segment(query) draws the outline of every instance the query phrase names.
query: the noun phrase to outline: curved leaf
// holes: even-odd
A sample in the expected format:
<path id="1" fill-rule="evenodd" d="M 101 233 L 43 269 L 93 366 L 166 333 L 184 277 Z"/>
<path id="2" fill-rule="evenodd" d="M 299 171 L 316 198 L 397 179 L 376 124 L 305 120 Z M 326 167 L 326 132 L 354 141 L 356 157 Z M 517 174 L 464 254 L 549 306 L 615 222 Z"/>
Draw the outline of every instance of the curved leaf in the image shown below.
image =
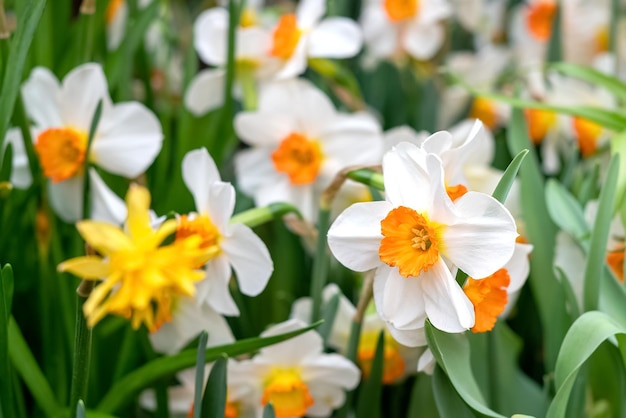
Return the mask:
<path id="1" fill-rule="evenodd" d="M 608 91 L 613 94 L 621 100 L 626 102 L 626 85 L 622 80 L 597 70 L 590 67 L 564 62 L 560 62 L 556 63 L 551 63 L 548 67 L 548 69 L 553 69 L 563 74 L 580 79 L 594 85 L 603 87 Z"/>

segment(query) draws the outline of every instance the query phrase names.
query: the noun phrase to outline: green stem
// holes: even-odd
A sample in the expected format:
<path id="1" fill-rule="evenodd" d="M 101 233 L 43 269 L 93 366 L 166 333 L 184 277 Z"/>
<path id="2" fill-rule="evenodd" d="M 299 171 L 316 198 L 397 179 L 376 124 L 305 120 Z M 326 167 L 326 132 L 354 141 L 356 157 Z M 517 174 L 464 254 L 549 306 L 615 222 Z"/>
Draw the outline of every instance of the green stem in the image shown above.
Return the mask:
<path id="1" fill-rule="evenodd" d="M 79 400 L 86 401 L 89 371 L 91 356 L 92 334 L 92 330 L 87 324 L 86 319 L 83 313 L 83 306 L 94 287 L 93 281 L 82 281 L 77 291 L 78 295 L 77 301 L 73 367 L 70 397 L 70 408 L 71 418 L 76 418 L 76 408 Z"/>
<path id="2" fill-rule="evenodd" d="M 92 145 L 95 134 L 101 116 L 103 103 L 100 99 L 96 108 L 91 122 L 86 152 L 87 159 L 85 157 L 84 170 L 83 193 L 82 212 L 82 216 L 85 220 L 89 218 L 90 208 L 90 203 L 89 194 L 90 190 L 89 171 L 91 165 L 90 156 L 91 145 Z"/>
<path id="3" fill-rule="evenodd" d="M 78 64 L 85 63 L 91 61 L 93 53 L 93 43 L 95 22 L 96 0 L 83 0 L 80 10 L 81 14 L 81 20 L 80 24 L 81 26 L 79 42 L 79 49 Z"/>
<path id="4" fill-rule="evenodd" d="M 330 224 L 330 209 L 325 207 L 320 207 L 318 219 L 318 235 L 316 253 L 314 261 L 310 293 L 313 301 L 311 323 L 321 319 L 322 292 L 327 280 L 329 263 L 328 259 L 327 242 L 327 235 Z"/>
<path id="5" fill-rule="evenodd" d="M 243 104 L 244 110 L 249 111 L 255 111 L 258 105 L 258 101 L 257 90 L 253 69 L 243 66 L 239 66 L 237 73 L 237 78 L 241 87 L 243 94 Z"/>

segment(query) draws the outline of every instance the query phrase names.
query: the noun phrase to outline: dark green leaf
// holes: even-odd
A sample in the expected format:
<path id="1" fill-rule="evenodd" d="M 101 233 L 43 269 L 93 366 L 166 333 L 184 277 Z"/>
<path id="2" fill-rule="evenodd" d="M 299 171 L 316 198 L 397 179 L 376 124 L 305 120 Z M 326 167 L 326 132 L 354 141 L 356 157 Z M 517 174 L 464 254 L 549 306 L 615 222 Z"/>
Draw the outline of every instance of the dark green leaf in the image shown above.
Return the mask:
<path id="1" fill-rule="evenodd" d="M 340 293 L 335 293 L 328 302 L 324 304 L 323 311 L 323 316 L 322 318 L 324 322 L 319 326 L 318 330 L 324 341 L 325 347 L 331 332 L 335 319 L 339 305 Z"/>
<path id="2" fill-rule="evenodd" d="M 381 406 L 382 382 L 384 363 L 384 331 L 380 331 L 376 349 L 369 376 L 363 383 L 359 392 L 358 402 L 356 412 L 356 418 L 377 418 L 381 416 Z"/>
<path id="3" fill-rule="evenodd" d="M 206 387 L 202 401 L 202 417 L 206 418 L 217 417 L 223 417 L 225 412 L 227 397 L 227 368 L 228 360 L 225 356 L 217 359 L 217 360 L 213 365 Z"/>
<path id="4" fill-rule="evenodd" d="M 202 331 L 199 336 L 197 355 L 196 354 L 195 376 L 194 399 L 194 418 L 200 418 L 202 413 L 203 406 L 202 397 L 202 391 L 204 384 L 204 373 L 205 369 L 204 354 L 207 345 L 208 335 L 208 331 Z M 220 416 L 219 414 L 214 416 Z"/>
<path id="5" fill-rule="evenodd" d="M 7 417 L 12 417 L 17 416 L 14 405 L 12 376 L 13 374 L 10 363 L 8 342 L 9 332 L 9 322 L 11 315 L 11 302 L 13 294 L 13 275 L 10 265 L 6 265 L 0 272 L 0 408 L 0 416 Z"/>
<path id="6" fill-rule="evenodd" d="M 432 379 L 432 387 L 440 418 L 470 418 L 474 416 L 468 407 L 459 396 L 441 367 L 437 366 L 434 371 Z"/>

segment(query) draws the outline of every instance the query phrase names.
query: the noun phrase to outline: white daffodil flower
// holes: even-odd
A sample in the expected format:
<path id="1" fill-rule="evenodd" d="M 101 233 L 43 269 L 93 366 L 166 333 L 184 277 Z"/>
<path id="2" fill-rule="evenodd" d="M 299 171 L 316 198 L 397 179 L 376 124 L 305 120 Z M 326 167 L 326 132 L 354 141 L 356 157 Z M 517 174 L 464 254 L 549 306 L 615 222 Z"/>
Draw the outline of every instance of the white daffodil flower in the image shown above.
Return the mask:
<path id="1" fill-rule="evenodd" d="M 257 406 L 259 415 L 266 403 L 272 403 L 277 417 L 328 417 L 333 410 L 345 402 L 345 391 L 356 387 L 360 378 L 359 369 L 349 360 L 338 354 L 324 354 L 322 337 L 312 330 L 285 341 L 261 349 L 258 355 L 249 360 L 242 361 L 236 373 L 229 375 L 229 384 L 235 386 L 249 384 L 253 386 L 252 398 Z M 296 330 L 305 326 L 304 322 L 292 319 L 273 326 L 260 335 L 266 337 Z"/>
<path id="2" fill-rule="evenodd" d="M 387 59 L 399 54 L 406 53 L 418 60 L 427 60 L 433 57 L 443 44 L 445 37 L 445 30 L 441 22 L 452 14 L 452 9 L 446 0 L 366 0 L 360 21 L 367 49 L 365 53 L 373 60 Z"/>
<path id="3" fill-rule="evenodd" d="M 50 205 L 65 222 L 72 222 L 81 218 L 82 196 L 85 158 L 89 158 L 92 163 L 111 173 L 134 179 L 144 172 L 153 162 L 161 148 L 163 136 L 160 124 L 156 116 L 143 105 L 137 102 L 113 104 L 110 98 L 105 76 L 99 64 L 86 64 L 71 70 L 61 84 L 49 70 L 39 67 L 34 70 L 23 86 L 22 93 L 27 113 L 34 122 L 34 136 L 35 147 L 44 175 L 50 179 L 49 190 Z M 91 146 L 90 153 L 86 156 L 88 135 L 97 104 L 102 99 L 102 113 Z"/>
<path id="4" fill-rule="evenodd" d="M 202 238 L 201 246 L 211 247 L 217 245 L 221 252 L 206 264 L 206 278 L 197 284 L 197 303 L 206 303 L 221 314 L 230 315 L 239 315 L 239 311 L 229 291 L 228 285 L 232 274 L 231 269 L 235 271 L 238 285 L 242 293 L 249 296 L 256 296 L 265 288 L 273 270 L 273 264 L 267 248 L 261 239 L 246 225 L 229 223 L 235 205 L 235 188 L 229 183 L 222 182 L 217 167 L 205 147 L 188 153 L 183 160 L 183 180 L 193 196 L 197 212 L 181 216 L 176 234 L 177 238 L 197 234 Z"/>
<path id="5" fill-rule="evenodd" d="M 254 197 L 257 207 L 276 202 L 289 202 L 298 208 L 306 220 L 314 220 L 317 212 L 317 197 L 340 170 L 350 165 L 365 164 L 377 164 L 381 153 L 380 126 L 374 118 L 364 113 L 351 115 L 338 113 L 329 98 L 307 81 L 295 79 L 272 83 L 261 92 L 258 111 L 238 113 L 234 122 L 237 135 L 253 148 L 241 152 L 236 156 L 235 165 L 239 185 L 244 192 Z"/>
<path id="6" fill-rule="evenodd" d="M 474 277 L 487 277 L 502 267 L 512 256 L 517 233 L 514 220 L 506 208 L 490 196 L 476 192 L 467 192 L 453 203 L 446 193 L 442 163 L 439 157 L 409 143 L 401 143 L 385 155 L 383 162 L 386 201 L 355 204 L 338 217 L 329 230 L 328 240 L 331 251 L 342 264 L 356 271 L 366 271 L 375 268 L 374 297 L 380 316 L 390 323 L 392 333 L 399 342 L 409 346 L 423 345 L 423 323 L 427 316 L 436 328 L 448 332 L 461 332 L 473 326 L 475 321 L 473 306 L 455 280 L 446 263 L 450 263 Z"/>

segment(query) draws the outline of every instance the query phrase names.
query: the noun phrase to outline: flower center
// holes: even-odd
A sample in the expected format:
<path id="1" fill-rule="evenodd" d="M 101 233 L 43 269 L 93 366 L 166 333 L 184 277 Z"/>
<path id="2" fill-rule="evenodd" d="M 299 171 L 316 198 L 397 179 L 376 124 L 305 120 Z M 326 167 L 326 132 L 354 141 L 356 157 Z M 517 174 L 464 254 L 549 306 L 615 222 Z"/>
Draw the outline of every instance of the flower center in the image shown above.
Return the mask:
<path id="1" fill-rule="evenodd" d="M 110 0 L 107 7 L 106 12 L 105 20 L 108 26 L 114 19 L 121 7 L 125 4 L 125 0 Z"/>
<path id="2" fill-rule="evenodd" d="M 392 267 L 398 267 L 401 275 L 408 278 L 418 276 L 422 271 L 426 271 L 438 261 L 443 225 L 431 222 L 414 210 L 403 206 L 399 206 L 390 211 L 386 217 L 381 222 L 381 232 L 383 236 L 379 249 L 379 256 L 382 261 Z"/>
<path id="3" fill-rule="evenodd" d="M 597 151 L 597 142 L 603 130 L 602 126 L 583 118 L 575 117 L 572 120 L 574 130 L 576 134 L 580 151 L 583 157 L 588 157 Z"/>
<path id="4" fill-rule="evenodd" d="M 179 220 L 176 232 L 176 241 L 195 235 L 201 238 L 200 239 L 198 247 L 203 250 L 205 250 L 216 247 L 219 247 L 219 242 L 221 238 L 220 232 L 207 215 L 198 215 L 190 219 L 190 217 L 186 215 L 182 215 Z"/>
<path id="5" fill-rule="evenodd" d="M 245 28 L 247 28 L 255 26 L 257 22 L 257 17 L 256 13 L 253 8 L 247 7 L 245 7 L 240 16 L 240 27 Z"/>
<path id="6" fill-rule="evenodd" d="M 533 143 L 537 144 L 541 143 L 549 130 L 556 122 L 557 118 L 555 112 L 537 109 L 525 109 L 524 114 L 526 119 L 528 130 L 528 134 Z"/>
<path id="7" fill-rule="evenodd" d="M 526 12 L 526 24 L 528 29 L 532 36 L 542 41 L 547 41 L 551 34 L 553 17 L 557 10 L 557 4 L 551 1 L 539 1 L 529 6 Z"/>
<path id="8" fill-rule="evenodd" d="M 419 4 L 418 0 L 384 0 L 383 6 L 388 16 L 391 21 L 396 22 L 408 19 L 414 16 L 418 13 L 419 9 Z"/>
<path id="9" fill-rule="evenodd" d="M 481 97 L 476 97 L 473 102 L 470 110 L 469 117 L 474 118 L 481 120 L 485 126 L 489 128 L 490 130 L 494 130 L 497 125 L 498 119 L 496 108 L 494 104 L 491 100 Z"/>
<path id="10" fill-rule="evenodd" d="M 475 325 L 471 330 L 476 333 L 490 331 L 495 325 L 497 318 L 504 310 L 508 301 L 508 295 L 506 289 L 510 283 L 510 277 L 507 270 L 503 268 L 486 278 L 480 280 L 476 280 L 470 277 L 464 286 L 463 290 L 474 306 L 475 316 Z"/>
<path id="11" fill-rule="evenodd" d="M 82 168 L 86 153 L 87 143 L 87 135 L 72 128 L 50 128 L 39 134 L 35 145 L 35 149 L 37 153 L 45 175 L 55 183 L 63 181 L 73 176 Z"/>
<path id="12" fill-rule="evenodd" d="M 286 14 L 281 17 L 273 33 L 273 44 L 270 53 L 272 56 L 286 60 L 292 56 L 301 36 L 302 32 L 297 25 L 297 19 L 295 14 Z"/>
<path id="13" fill-rule="evenodd" d="M 303 417 L 309 407 L 313 405 L 314 401 L 306 385 L 302 380 L 297 369 L 289 369 L 275 368 L 270 373 L 265 382 L 263 395 L 261 400 L 262 406 L 272 402 L 275 411 L 276 417 Z"/>
<path id="14" fill-rule="evenodd" d="M 298 133 L 291 133 L 281 141 L 279 146 L 271 155 L 276 170 L 287 174 L 292 184 L 300 185 L 314 182 L 320 169 L 323 156 L 318 142 L 309 139 L 303 135 Z"/>
<path id="15" fill-rule="evenodd" d="M 625 248 L 621 247 L 607 252 L 606 261 L 614 275 L 622 282 L 624 282 L 624 270 Z"/>
<path id="16" fill-rule="evenodd" d="M 610 32 L 608 26 L 604 26 L 597 31 L 594 38 L 595 42 L 596 53 L 606 52 L 609 50 Z"/>
<path id="17" fill-rule="evenodd" d="M 397 343 L 389 334 L 385 332 L 384 337 L 384 355 L 383 378 L 383 383 L 389 385 L 404 375 L 405 369 L 405 362 L 399 352 Z M 378 340 L 379 331 L 362 332 L 360 339 L 357 357 L 358 363 L 362 371 L 364 378 L 368 378 L 370 374 Z"/>
<path id="18" fill-rule="evenodd" d="M 450 186 L 446 186 L 446 192 L 452 201 L 454 201 L 459 198 L 466 194 L 468 191 L 467 187 L 461 184 L 456 184 L 458 185 Z"/>

